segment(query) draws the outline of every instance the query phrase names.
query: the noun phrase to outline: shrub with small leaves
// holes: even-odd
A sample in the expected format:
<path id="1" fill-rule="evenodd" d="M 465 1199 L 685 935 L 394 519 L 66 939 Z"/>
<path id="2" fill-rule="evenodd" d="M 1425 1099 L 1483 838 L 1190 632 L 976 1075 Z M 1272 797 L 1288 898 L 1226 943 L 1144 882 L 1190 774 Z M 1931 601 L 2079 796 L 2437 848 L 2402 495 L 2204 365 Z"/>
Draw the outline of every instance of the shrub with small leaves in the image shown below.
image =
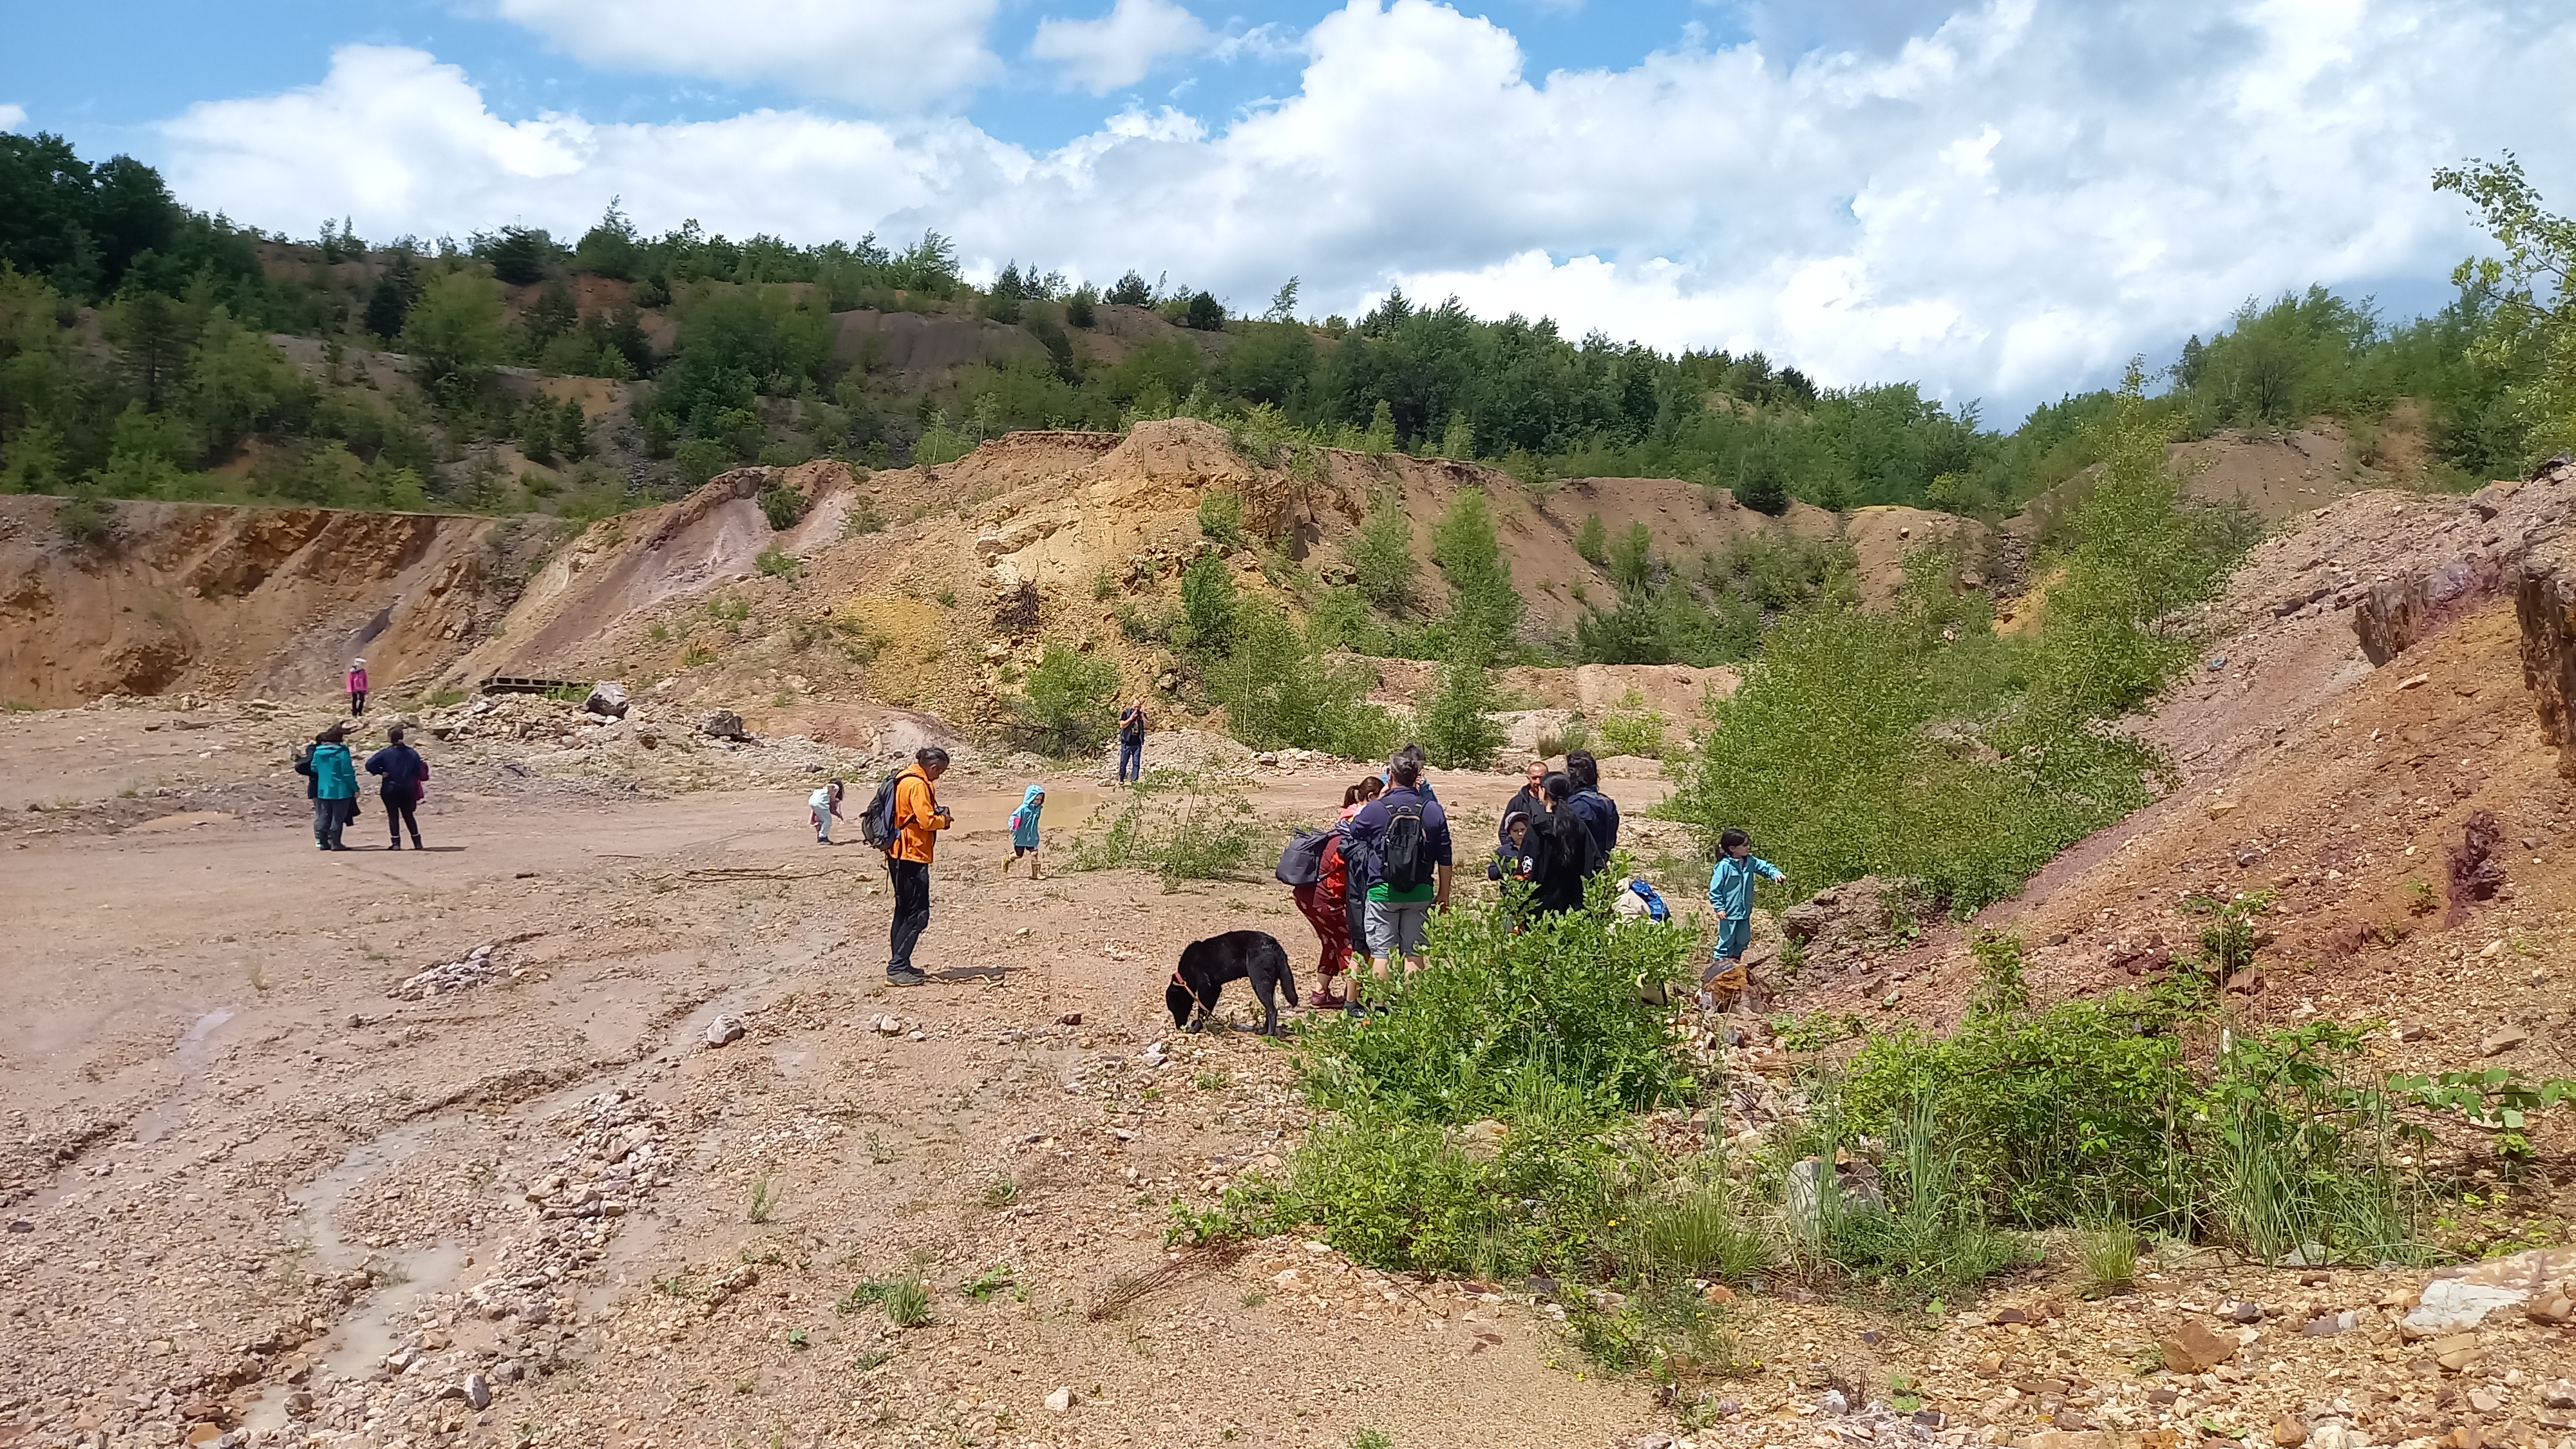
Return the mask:
<path id="1" fill-rule="evenodd" d="M 774 485 L 762 490 L 757 496 L 757 503 L 773 530 L 783 530 L 791 527 L 803 519 L 810 502 L 801 491 L 784 485 Z"/>

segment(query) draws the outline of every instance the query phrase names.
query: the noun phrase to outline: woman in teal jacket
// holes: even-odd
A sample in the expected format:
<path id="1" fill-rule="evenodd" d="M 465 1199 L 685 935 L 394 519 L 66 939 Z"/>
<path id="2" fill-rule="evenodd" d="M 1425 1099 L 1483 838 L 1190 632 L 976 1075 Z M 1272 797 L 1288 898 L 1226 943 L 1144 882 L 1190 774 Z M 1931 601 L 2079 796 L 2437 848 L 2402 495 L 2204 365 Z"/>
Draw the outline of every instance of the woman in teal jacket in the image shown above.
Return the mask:
<path id="1" fill-rule="evenodd" d="M 342 727 L 335 725 L 317 735 L 308 757 L 297 765 L 298 772 L 311 776 L 314 802 L 314 826 L 318 850 L 347 850 L 341 838 L 345 825 L 356 816 L 357 785 L 354 765 Z"/>

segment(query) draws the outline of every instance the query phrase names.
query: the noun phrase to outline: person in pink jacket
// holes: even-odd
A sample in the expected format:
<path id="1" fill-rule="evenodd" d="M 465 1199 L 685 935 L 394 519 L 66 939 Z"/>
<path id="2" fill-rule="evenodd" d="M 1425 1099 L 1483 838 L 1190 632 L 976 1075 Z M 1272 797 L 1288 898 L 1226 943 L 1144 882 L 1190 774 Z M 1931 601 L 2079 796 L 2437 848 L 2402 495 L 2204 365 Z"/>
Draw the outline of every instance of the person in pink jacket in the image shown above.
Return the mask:
<path id="1" fill-rule="evenodd" d="M 347 674 L 347 687 L 350 703 L 350 711 L 353 717 L 363 717 L 369 685 L 366 662 L 362 657 L 354 660 Z"/>

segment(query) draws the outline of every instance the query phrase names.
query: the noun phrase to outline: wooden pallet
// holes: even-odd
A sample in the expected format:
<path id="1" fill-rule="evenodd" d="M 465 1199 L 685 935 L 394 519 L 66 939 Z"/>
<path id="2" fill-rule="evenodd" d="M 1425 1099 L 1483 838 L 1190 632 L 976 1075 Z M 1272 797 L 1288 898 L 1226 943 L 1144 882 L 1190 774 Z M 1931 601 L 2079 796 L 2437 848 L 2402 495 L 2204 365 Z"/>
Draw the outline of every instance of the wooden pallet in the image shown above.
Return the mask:
<path id="1" fill-rule="evenodd" d="M 487 694 L 526 693 L 547 694 L 563 690 L 588 690 L 591 686 L 583 681 L 535 677 L 495 675 L 485 677 L 480 686 L 480 692 Z"/>

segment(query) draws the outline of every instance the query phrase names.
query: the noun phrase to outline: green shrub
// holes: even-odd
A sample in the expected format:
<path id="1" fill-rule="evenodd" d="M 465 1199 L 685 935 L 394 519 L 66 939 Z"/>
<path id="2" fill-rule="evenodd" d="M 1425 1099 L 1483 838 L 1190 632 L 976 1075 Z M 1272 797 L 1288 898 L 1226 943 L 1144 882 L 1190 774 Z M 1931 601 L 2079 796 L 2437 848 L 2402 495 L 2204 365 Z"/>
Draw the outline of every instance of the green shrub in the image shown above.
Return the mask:
<path id="1" fill-rule="evenodd" d="M 1607 531 L 1599 513 L 1586 514 L 1575 538 L 1574 545 L 1579 556 L 1590 563 L 1601 565 L 1607 562 Z"/>
<path id="2" fill-rule="evenodd" d="M 1237 592 L 1229 565 L 1218 555 L 1203 556 L 1185 570 L 1181 578 L 1182 630 L 1174 630 L 1172 641 L 1202 659 L 1220 659 L 1232 654 L 1237 640 Z"/>
<path id="3" fill-rule="evenodd" d="M 64 539 L 76 547 L 93 548 L 105 545 L 115 537 L 120 523 L 115 505 L 83 492 L 60 504 L 55 511 L 55 526 Z"/>
<path id="4" fill-rule="evenodd" d="M 2088 1209 L 2137 1220 L 2181 1223 L 2192 1193 L 2175 1160 L 2177 1121 L 2194 1099 L 2180 1042 L 2157 1029 L 2166 1016 L 2144 998 L 2124 994 L 2098 1001 L 2066 1001 L 2039 1011 L 1981 1011 L 1944 1038 L 1909 1029 L 1874 1038 L 1855 1057 L 1830 1106 L 1849 1135 L 1889 1137 L 1927 1101 L 1957 1162 L 1950 1180 L 1989 1214 L 2025 1226 L 2057 1225 Z"/>
<path id="5" fill-rule="evenodd" d="M 845 540 L 883 531 L 886 525 L 873 497 L 864 493 L 852 496 L 842 525 L 841 538 Z"/>
<path id="6" fill-rule="evenodd" d="M 1682 983 L 1695 945 L 1688 931 L 1612 930 L 1606 876 L 1585 909 L 1521 919 L 1500 903 L 1458 903 L 1431 918 L 1426 968 L 1395 985 L 1395 1010 L 1361 1023 L 1327 1022 L 1309 1037 L 1309 1097 L 1326 1110 L 1384 1110 L 1409 1120 L 1448 1124 L 1504 1113 L 1531 1089 L 1519 1078 L 1536 1068 L 1599 1111 L 1642 1110 L 1679 1100 L 1689 1085 L 1673 1058 L 1664 1010 L 1639 1003 L 1640 988 Z"/>
<path id="7" fill-rule="evenodd" d="M 779 578 L 792 582 L 796 581 L 801 571 L 801 561 L 797 556 L 782 549 L 771 547 L 758 554 L 755 561 L 758 572 L 766 577 Z"/>
<path id="8" fill-rule="evenodd" d="M 1300 748 L 1326 751 L 1346 759 L 1380 759 L 1392 748 L 1397 730 L 1392 714 L 1364 698 L 1374 681 L 1365 666 L 1331 660 L 1313 648 L 1283 611 L 1258 601 L 1247 601 L 1240 611 L 1235 646 L 1228 658 L 1205 669 L 1210 696 L 1227 708 L 1230 733 L 1254 749 Z"/>
<path id="9" fill-rule="evenodd" d="M 1116 661 L 1104 655 L 1087 655 L 1056 643 L 1047 644 L 1014 703 L 1021 733 L 1033 748 L 1058 759 L 1084 755 L 1099 747 L 1115 728 L 1115 698 L 1121 679 Z"/>
<path id="10" fill-rule="evenodd" d="M 702 486 L 716 475 L 725 471 L 731 466 L 732 454 L 720 441 L 702 438 L 691 438 L 678 444 L 673 454 L 675 465 L 683 481 L 691 488 Z"/>
<path id="11" fill-rule="evenodd" d="M 1470 1151 L 1439 1125 L 1372 1110 L 1325 1119 L 1298 1148 L 1287 1181 L 1273 1194 L 1257 1183 L 1246 1197 L 1281 1226 L 1310 1222 L 1322 1225 L 1324 1239 L 1359 1262 L 1390 1270 L 1508 1280 L 1539 1272 L 1572 1276 L 1598 1272 L 1619 1237 L 1616 1208 L 1648 1178 L 1641 1148 L 1624 1125 L 1535 1069 L 1515 1079 L 1522 1088 L 1502 1135 L 1489 1151 Z"/>
<path id="12" fill-rule="evenodd" d="M 1370 605 L 1389 613 L 1400 613 L 1410 607 L 1415 597 L 1418 563 L 1413 552 L 1411 525 L 1400 496 L 1390 491 L 1379 495 L 1357 533 L 1345 547 L 1345 556 L 1353 571 L 1355 588 Z"/>
<path id="13" fill-rule="evenodd" d="M 1166 894 L 1177 890 L 1181 881 L 1234 878 L 1250 865 L 1263 838 L 1252 823 L 1250 803 L 1239 794 L 1218 790 L 1193 777 L 1174 780 L 1157 771 L 1118 801 L 1102 805 L 1074 838 L 1069 867 L 1076 871 L 1119 868 L 1151 869 L 1159 875 Z"/>
<path id="14" fill-rule="evenodd" d="M 2213 1226 L 2224 1241 L 2268 1262 L 2312 1244 L 2325 1245 L 2339 1261 L 2376 1262 L 2420 1257 L 2427 1205 L 2420 1184 L 2397 1168 L 2399 1126 L 2385 1078 L 2364 1073 L 2361 1064 L 2368 1032 L 2318 1020 L 2293 1030 L 2231 1034 L 2195 1121 L 2207 1124 L 2195 1160 L 2210 1174 L 2204 1192 Z"/>
<path id="15" fill-rule="evenodd" d="M 784 530 L 801 521 L 810 505 L 806 495 L 799 490 L 783 485 L 773 485 L 762 490 L 757 496 L 757 503 L 773 530 Z"/>
<path id="16" fill-rule="evenodd" d="M 1507 1278 L 1532 1273 L 1601 1278 L 1624 1273 L 1639 1240 L 1628 1206 L 1650 1192 L 1654 1175 L 1645 1146 L 1623 1114 L 1685 1098 L 1690 1084 L 1677 1070 L 1662 1009 L 1642 1004 L 1640 987 L 1679 983 L 1694 941 L 1685 931 L 1613 929 L 1605 889 L 1584 909 L 1524 921 L 1497 903 L 1462 904 L 1433 918 L 1426 969 L 1396 984 L 1388 1011 L 1364 1020 L 1329 1020 L 1307 1034 L 1302 1066 L 1309 1098 L 1329 1114 L 1299 1147 L 1282 1181 L 1247 1175 L 1230 1194 L 1222 1214 L 1237 1232 L 1318 1224 L 1326 1239 L 1361 1262 L 1388 1269 Z M 1734 1243 L 1710 1248 L 1711 1261 L 1751 1262 L 1760 1250 Z"/>
<path id="17" fill-rule="evenodd" d="M 1482 651 L 1486 659 L 1510 641 L 1519 624 L 1524 604 L 1514 587 L 1496 535 L 1484 491 L 1470 488 L 1459 491 L 1433 530 L 1431 555 L 1452 590 L 1451 625 L 1454 637 L 1466 648 Z"/>
<path id="18" fill-rule="evenodd" d="M 1436 691 L 1415 719 L 1414 732 L 1432 764 L 1441 768 L 1484 768 L 1507 739 L 1508 731 L 1488 713 L 1500 705 L 1489 671 L 1479 657 L 1481 649 L 1470 649 L 1443 666 Z"/>
<path id="19" fill-rule="evenodd" d="M 1240 495 L 1231 491 L 1209 491 L 1202 496 L 1197 509 L 1197 522 L 1202 535 L 1230 549 L 1240 546 L 1243 540 L 1241 517 L 1243 504 Z"/>
<path id="20" fill-rule="evenodd" d="M 1906 583 L 1892 609 L 1874 614 L 1827 606 L 1793 616 L 1772 632 L 1738 694 L 1711 711 L 1728 748 L 1706 756 L 1661 810 L 1713 834 L 1731 824 L 1750 828 L 1768 855 L 1812 887 L 1873 873 L 1922 879 L 1950 909 L 1963 913 L 2010 894 L 2057 851 L 2143 804 L 2174 777 L 2162 757 L 2113 722 L 2192 651 L 2190 641 L 2163 633 L 2165 615 L 2211 588 L 2243 545 L 2243 532 L 2185 499 L 2162 463 L 2163 435 L 2134 378 L 2097 430 L 2105 480 L 2072 523 L 2065 614 L 2053 589 L 2035 641 L 1998 640 L 1982 597 L 1948 589 L 1956 558 L 1929 552 L 1908 559 Z"/>
<path id="21" fill-rule="evenodd" d="M 957 461 L 972 452 L 978 440 L 953 427 L 944 412 L 935 412 L 931 421 L 914 444 L 911 458 L 916 465 L 934 466 Z"/>
<path id="22" fill-rule="evenodd" d="M 1650 711 L 1624 711 L 1606 714 L 1599 723 L 1603 748 L 1611 754 L 1660 759 L 1667 748 L 1666 721 L 1661 714 Z"/>

